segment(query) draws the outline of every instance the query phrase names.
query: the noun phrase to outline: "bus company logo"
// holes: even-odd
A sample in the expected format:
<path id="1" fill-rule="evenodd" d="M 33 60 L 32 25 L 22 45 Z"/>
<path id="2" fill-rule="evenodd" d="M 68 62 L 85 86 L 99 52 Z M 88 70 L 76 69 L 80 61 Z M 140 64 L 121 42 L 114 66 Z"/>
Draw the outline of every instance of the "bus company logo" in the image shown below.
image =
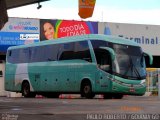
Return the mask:
<path id="1" fill-rule="evenodd" d="M 38 30 L 38 27 L 33 26 L 29 26 L 15 25 L 9 25 L 9 29 L 12 30 L 29 30 L 27 31 L 31 30 L 35 31 Z"/>
<path id="2" fill-rule="evenodd" d="M 20 40 L 39 40 L 39 34 L 20 34 Z"/>

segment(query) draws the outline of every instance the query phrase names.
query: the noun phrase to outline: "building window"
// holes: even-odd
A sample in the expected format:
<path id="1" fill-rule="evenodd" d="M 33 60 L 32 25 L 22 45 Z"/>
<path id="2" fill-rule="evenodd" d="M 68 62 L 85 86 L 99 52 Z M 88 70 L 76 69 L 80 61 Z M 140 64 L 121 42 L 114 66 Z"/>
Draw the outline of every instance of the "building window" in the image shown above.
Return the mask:
<path id="1" fill-rule="evenodd" d="M 3 73 L 4 72 L 0 71 L 0 77 L 3 77 Z"/>

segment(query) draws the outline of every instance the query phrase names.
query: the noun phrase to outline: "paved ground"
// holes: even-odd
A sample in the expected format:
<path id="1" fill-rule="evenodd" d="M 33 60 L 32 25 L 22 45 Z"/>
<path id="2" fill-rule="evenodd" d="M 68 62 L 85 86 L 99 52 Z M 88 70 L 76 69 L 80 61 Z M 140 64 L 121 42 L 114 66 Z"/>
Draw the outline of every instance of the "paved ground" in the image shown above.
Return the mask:
<path id="1" fill-rule="evenodd" d="M 138 115 L 144 115 L 141 117 L 147 117 L 147 118 L 151 117 L 157 120 L 160 120 L 160 101 L 158 97 L 150 96 L 149 97 L 145 96 L 125 96 L 124 98 L 120 100 L 116 99 L 105 100 L 100 98 L 90 99 L 80 99 L 78 96 L 77 98 L 67 97 L 69 99 L 59 99 L 37 98 L 14 98 L 0 97 L 0 120 L 53 120 L 80 120 L 95 119 L 99 120 L 100 119 L 106 119 L 108 120 L 108 114 L 120 115 L 122 116 L 114 119 L 118 119 L 125 116 L 122 115 L 128 115 L 126 114 L 132 115 L 132 119 L 137 119 Z"/>

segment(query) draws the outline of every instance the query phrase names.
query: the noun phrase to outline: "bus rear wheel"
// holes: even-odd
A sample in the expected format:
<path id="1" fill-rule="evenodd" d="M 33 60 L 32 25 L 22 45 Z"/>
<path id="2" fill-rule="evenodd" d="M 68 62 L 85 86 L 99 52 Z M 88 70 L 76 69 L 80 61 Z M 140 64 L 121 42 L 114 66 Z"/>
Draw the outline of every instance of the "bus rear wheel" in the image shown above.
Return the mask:
<path id="1" fill-rule="evenodd" d="M 91 82 L 83 82 L 81 88 L 81 96 L 89 99 L 92 99 L 95 95 L 92 91 L 92 87 L 90 83 Z"/>
<path id="2" fill-rule="evenodd" d="M 22 95 L 27 98 L 31 98 L 36 96 L 36 94 L 31 92 L 30 90 L 30 86 L 28 82 L 23 82 L 22 85 Z"/>

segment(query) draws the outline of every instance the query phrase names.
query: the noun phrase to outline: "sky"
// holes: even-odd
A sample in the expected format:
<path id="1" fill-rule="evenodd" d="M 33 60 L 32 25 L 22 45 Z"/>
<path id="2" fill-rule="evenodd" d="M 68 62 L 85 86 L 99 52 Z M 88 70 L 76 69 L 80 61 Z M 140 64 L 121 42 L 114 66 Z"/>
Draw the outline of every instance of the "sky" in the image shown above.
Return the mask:
<path id="1" fill-rule="evenodd" d="M 104 22 L 125 23 L 136 24 L 145 24 L 156 25 L 160 25 L 160 0 L 96 0 L 96 3 L 93 15 L 92 17 L 85 19 L 81 19 L 78 14 L 78 0 L 51 0 L 49 1 L 43 2 L 41 3 L 42 7 L 41 9 L 37 9 L 38 4 L 29 5 L 8 10 L 8 16 L 11 17 L 35 18 L 48 19 L 53 19 L 74 20 L 95 21 Z"/>

